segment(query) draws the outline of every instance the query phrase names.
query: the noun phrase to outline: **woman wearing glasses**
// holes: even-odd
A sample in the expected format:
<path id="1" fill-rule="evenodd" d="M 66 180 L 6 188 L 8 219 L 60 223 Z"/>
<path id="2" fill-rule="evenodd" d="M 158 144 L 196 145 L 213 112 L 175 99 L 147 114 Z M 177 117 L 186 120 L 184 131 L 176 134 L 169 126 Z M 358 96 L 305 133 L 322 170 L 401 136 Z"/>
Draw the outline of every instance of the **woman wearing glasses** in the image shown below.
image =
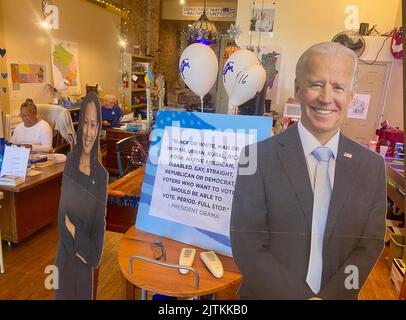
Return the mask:
<path id="1" fill-rule="evenodd" d="M 98 267 L 102 252 L 105 228 L 105 220 L 107 193 L 107 184 L 108 176 L 107 172 L 100 163 L 98 158 L 99 138 L 101 123 L 101 114 L 99 102 L 97 96 L 92 92 L 85 97 L 82 104 L 77 134 L 77 143 L 72 151 L 68 156 L 63 176 L 60 202 L 58 216 L 58 225 L 60 240 L 55 264 L 58 268 L 59 274 L 59 289 L 55 290 L 55 299 L 92 299 L 93 293 L 93 269 Z"/>
<path id="2" fill-rule="evenodd" d="M 47 153 L 51 151 L 52 147 L 52 129 L 46 121 L 42 120 L 37 117 L 37 108 L 32 99 L 26 99 L 26 101 L 21 104 L 20 111 L 20 116 L 23 122 L 17 125 L 13 133 L 11 140 L 12 144 L 20 145 L 31 148 L 33 152 L 34 151 Z"/>

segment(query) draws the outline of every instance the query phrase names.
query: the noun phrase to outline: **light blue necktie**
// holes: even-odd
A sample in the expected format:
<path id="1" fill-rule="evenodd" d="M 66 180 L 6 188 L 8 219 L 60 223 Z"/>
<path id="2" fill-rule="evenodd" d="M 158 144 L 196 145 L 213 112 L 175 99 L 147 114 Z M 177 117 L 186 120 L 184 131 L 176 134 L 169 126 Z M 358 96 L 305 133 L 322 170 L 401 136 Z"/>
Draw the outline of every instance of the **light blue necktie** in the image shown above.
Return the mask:
<path id="1" fill-rule="evenodd" d="M 320 290 L 321 283 L 323 258 L 322 254 L 323 248 L 323 241 L 331 194 L 331 185 L 328 172 L 329 170 L 329 161 L 333 154 L 331 150 L 327 147 L 321 146 L 314 150 L 312 153 L 318 161 L 316 171 L 312 219 L 311 240 L 311 246 L 308 270 L 306 280 L 313 292 L 317 294 Z"/>

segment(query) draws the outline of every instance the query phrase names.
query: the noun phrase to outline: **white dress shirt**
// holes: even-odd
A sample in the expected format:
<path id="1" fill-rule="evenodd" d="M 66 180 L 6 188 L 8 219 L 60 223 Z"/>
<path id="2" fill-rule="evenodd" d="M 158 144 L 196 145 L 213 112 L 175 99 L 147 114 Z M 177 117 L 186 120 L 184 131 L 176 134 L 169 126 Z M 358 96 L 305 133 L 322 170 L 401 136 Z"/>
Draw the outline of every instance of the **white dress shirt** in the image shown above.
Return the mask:
<path id="1" fill-rule="evenodd" d="M 299 119 L 298 125 L 298 129 L 306 161 L 311 184 L 313 190 L 314 192 L 315 178 L 316 174 L 317 160 L 312 154 L 315 149 L 322 146 L 318 140 L 304 127 Z M 333 157 L 329 161 L 329 176 L 332 190 L 333 190 L 334 182 L 335 167 L 337 155 L 340 130 L 336 131 L 338 132 L 323 146 L 329 147 L 333 153 Z"/>

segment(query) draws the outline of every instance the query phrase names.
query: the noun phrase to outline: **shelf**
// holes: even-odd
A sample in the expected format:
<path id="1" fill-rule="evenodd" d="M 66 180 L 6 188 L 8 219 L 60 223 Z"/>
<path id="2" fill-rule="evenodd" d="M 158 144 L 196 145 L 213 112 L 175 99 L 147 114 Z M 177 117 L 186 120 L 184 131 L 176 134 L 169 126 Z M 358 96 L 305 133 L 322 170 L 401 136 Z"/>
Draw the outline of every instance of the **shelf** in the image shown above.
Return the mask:
<path id="1" fill-rule="evenodd" d="M 132 105 L 131 108 L 134 109 L 147 107 L 147 104 L 139 104 L 135 105 Z"/>
<path id="2" fill-rule="evenodd" d="M 154 61 L 154 57 L 143 56 L 139 55 L 132 55 L 132 57 L 138 60 Z"/>
<path id="3" fill-rule="evenodd" d="M 146 74 L 146 72 L 132 72 L 132 74 L 136 75 L 145 76 Z"/>
<path id="4" fill-rule="evenodd" d="M 147 90 L 144 88 L 135 88 L 131 90 L 133 91 L 131 92 L 143 92 Z"/>

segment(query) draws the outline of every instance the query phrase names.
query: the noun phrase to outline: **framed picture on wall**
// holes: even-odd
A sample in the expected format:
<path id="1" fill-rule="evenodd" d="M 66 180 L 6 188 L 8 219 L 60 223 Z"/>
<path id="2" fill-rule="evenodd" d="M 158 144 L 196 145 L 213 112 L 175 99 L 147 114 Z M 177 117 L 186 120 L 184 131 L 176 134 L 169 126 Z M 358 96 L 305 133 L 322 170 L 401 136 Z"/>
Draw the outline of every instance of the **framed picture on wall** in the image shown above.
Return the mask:
<path id="1" fill-rule="evenodd" d="M 256 4 L 252 9 L 252 14 L 250 22 L 250 26 L 249 31 L 256 33 L 265 33 L 267 37 L 272 37 L 274 32 L 275 10 L 275 4 Z"/>

